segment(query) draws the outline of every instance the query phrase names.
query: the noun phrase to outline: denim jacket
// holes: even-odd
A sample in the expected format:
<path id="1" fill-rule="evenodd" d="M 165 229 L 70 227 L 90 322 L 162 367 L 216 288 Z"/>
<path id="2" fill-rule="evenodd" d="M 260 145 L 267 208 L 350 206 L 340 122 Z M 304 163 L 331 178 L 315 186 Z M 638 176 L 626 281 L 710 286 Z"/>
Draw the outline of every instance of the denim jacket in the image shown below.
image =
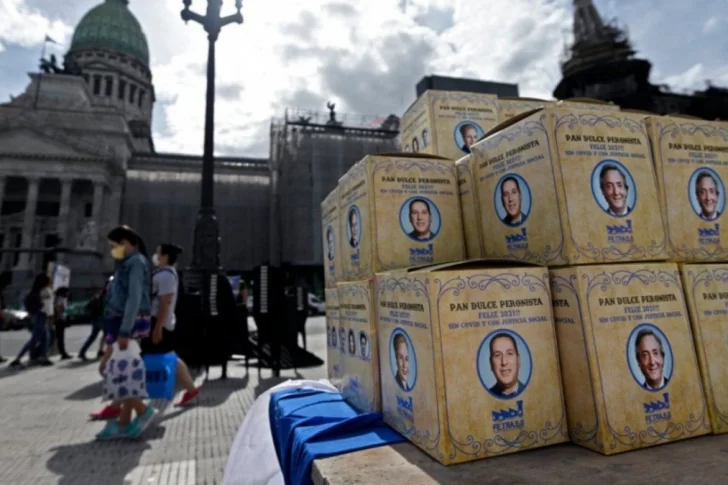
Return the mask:
<path id="1" fill-rule="evenodd" d="M 116 268 L 113 280 L 107 294 L 105 312 L 105 317 L 123 317 L 119 336 L 128 338 L 133 330 L 134 323 L 138 315 L 149 315 L 151 307 L 150 296 L 150 278 L 149 264 L 146 258 L 138 252 L 134 252 L 119 262 Z"/>

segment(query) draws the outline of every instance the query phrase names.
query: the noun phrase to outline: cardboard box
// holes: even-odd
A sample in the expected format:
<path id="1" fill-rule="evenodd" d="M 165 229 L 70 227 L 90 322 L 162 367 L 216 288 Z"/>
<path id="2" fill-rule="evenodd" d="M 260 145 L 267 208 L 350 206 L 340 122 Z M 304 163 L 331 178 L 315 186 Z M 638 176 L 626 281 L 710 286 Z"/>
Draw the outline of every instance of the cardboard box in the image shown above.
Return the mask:
<path id="1" fill-rule="evenodd" d="M 442 464 L 452 464 L 501 455 L 567 441 L 567 427 L 553 321 L 547 269 L 518 263 L 470 261 L 415 270 L 406 270 L 377 275 L 378 333 L 382 390 L 382 411 L 386 422 Z"/>
<path id="2" fill-rule="evenodd" d="M 534 98 L 508 97 L 499 97 L 498 101 L 499 123 L 502 123 L 517 115 L 537 109 L 554 105 L 554 101 L 545 100 Z"/>
<path id="3" fill-rule="evenodd" d="M 708 412 L 713 433 L 720 434 L 728 432 L 728 388 L 726 384 L 728 376 L 728 348 L 727 344 L 728 340 L 728 263 L 717 264 L 689 264 L 681 265 L 682 280 L 688 306 L 692 328 L 707 404 Z"/>
<path id="4" fill-rule="evenodd" d="M 661 206 L 667 233 L 667 252 L 672 261 L 719 261 L 728 259 L 728 245 L 721 239 L 721 220 L 726 208 L 726 190 L 724 181 L 728 179 L 728 130 L 723 123 L 673 117 L 650 117 L 647 123 L 652 142 Z"/>
<path id="5" fill-rule="evenodd" d="M 454 162 L 435 156 L 419 154 L 384 154 L 367 157 L 350 169 L 339 181 L 339 208 L 342 240 L 339 247 L 342 255 L 343 280 L 355 281 L 371 277 L 377 272 L 417 265 L 461 260 L 466 257 L 457 184 L 457 174 Z"/>
<path id="6" fill-rule="evenodd" d="M 327 342 L 327 372 L 329 380 L 335 385 L 342 378 L 341 359 L 341 353 L 339 349 L 339 341 L 338 337 L 340 324 L 339 301 L 339 294 L 337 288 L 325 288 L 326 306 L 326 320 Z"/>
<path id="7" fill-rule="evenodd" d="M 472 155 L 466 155 L 456 163 L 459 193 L 466 250 L 466 257 L 469 259 L 479 259 L 485 257 L 485 251 L 483 247 L 483 241 L 480 212 L 480 207 L 474 183 L 473 174 Z"/>
<path id="8" fill-rule="evenodd" d="M 616 104 L 592 98 L 580 97 L 558 101 L 556 104 L 557 107 L 563 107 L 569 109 L 578 109 L 590 111 L 612 112 L 621 110 L 620 106 Z"/>
<path id="9" fill-rule="evenodd" d="M 489 94 L 428 90 L 409 107 L 401 119 L 400 139 L 403 152 L 424 153 L 441 156 L 456 161 L 470 152 L 470 147 L 486 133 L 498 124 L 498 113 L 497 96 Z"/>
<path id="10" fill-rule="evenodd" d="M 343 387 L 342 393 L 347 401 L 358 410 L 362 412 L 381 412 L 381 398 L 375 309 L 374 278 L 365 280 L 338 284 L 340 307 L 339 315 L 343 326 L 346 330 L 346 351 L 342 356 L 345 362 L 344 366 Z"/>
<path id="11" fill-rule="evenodd" d="M 482 222 L 485 251 L 488 257 L 516 259 L 547 265 L 557 265 L 666 259 L 664 226 L 661 219 L 650 146 L 643 115 L 615 112 L 606 114 L 566 108 L 548 108 L 516 116 L 473 147 Z"/>
<path id="12" fill-rule="evenodd" d="M 669 263 L 582 266 L 556 269 L 551 271 L 553 303 L 571 440 L 577 444 L 608 455 L 702 435 L 711 431 L 687 312 L 677 265 Z"/>
<path id="13" fill-rule="evenodd" d="M 336 284 L 340 277 L 341 266 L 340 241 L 339 207 L 338 186 L 321 202 L 323 242 L 323 256 L 325 288 L 336 288 Z"/>

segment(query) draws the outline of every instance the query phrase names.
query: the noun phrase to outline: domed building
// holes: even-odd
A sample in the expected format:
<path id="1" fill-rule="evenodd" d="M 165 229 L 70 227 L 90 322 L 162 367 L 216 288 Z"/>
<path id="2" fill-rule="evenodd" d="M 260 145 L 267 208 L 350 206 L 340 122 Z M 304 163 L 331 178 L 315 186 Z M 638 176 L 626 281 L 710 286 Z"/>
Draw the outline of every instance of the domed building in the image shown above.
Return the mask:
<path id="1" fill-rule="evenodd" d="M 14 301 L 29 288 L 30 279 L 56 261 L 69 268 L 75 298 L 98 289 L 113 266 L 103 238 L 110 228 L 122 222 L 138 229 L 151 249 L 163 242 L 173 242 L 187 249 L 179 265 L 188 265 L 192 247 L 192 238 L 200 197 L 201 155 L 164 154 L 156 152 L 151 131 L 155 94 L 148 41 L 127 0 L 104 0 L 80 19 L 61 67 L 53 58 L 41 62 L 42 73 L 31 73 L 27 90 L 0 108 L 0 272 L 12 271 L 13 285 L 5 294 L 6 301 Z M 222 263 L 229 270 L 248 270 L 268 258 L 269 171 L 266 159 L 220 157 L 216 159 L 216 203 L 223 241 Z"/>
<path id="2" fill-rule="evenodd" d="M 152 83 L 152 74 L 149 67 L 149 49 L 146 37 L 138 21 L 128 8 L 128 0 L 108 0 L 89 11 L 81 20 L 77 26 L 72 37 L 71 45 L 66 57 L 83 71 L 83 77 L 90 87 L 95 105 L 113 107 L 123 113 L 133 130 L 135 138 L 144 140 L 150 146 L 146 146 L 139 142 L 134 146 L 139 150 L 152 151 L 150 128 L 154 103 L 154 87 Z"/>

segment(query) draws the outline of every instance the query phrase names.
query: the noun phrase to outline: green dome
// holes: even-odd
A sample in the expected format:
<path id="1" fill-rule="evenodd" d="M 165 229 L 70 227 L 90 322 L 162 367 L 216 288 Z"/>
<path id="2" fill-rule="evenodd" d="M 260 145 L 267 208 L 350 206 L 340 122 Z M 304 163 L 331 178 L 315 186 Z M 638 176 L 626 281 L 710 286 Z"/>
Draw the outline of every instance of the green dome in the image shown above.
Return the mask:
<path id="1" fill-rule="evenodd" d="M 90 10 L 80 21 L 73 34 L 70 52 L 91 49 L 101 49 L 113 51 L 130 56 L 142 62 L 145 66 L 149 66 L 149 50 L 146 37 L 138 21 L 130 11 L 128 7 L 128 0 L 105 0 L 104 2 Z"/>

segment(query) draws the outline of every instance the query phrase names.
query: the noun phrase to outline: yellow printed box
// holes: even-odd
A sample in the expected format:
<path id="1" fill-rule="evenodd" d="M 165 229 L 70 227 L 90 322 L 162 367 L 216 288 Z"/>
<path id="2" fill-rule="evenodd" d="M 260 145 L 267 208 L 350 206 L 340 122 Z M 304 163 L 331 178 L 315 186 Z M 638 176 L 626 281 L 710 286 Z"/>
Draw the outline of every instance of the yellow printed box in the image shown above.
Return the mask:
<path id="1" fill-rule="evenodd" d="M 339 313 L 339 296 L 337 288 L 325 288 L 326 308 L 327 353 L 327 371 L 329 380 L 335 385 L 342 376 L 341 362 L 338 338 L 340 324 Z"/>
<path id="2" fill-rule="evenodd" d="M 552 270 L 551 275 L 553 302 L 571 441 L 577 444 L 607 455 L 656 445 L 706 434 L 711 430 L 677 264 L 668 263 L 636 264 L 580 266 Z"/>
<path id="3" fill-rule="evenodd" d="M 345 398 L 353 407 L 362 412 L 381 412 L 381 400 L 376 323 L 375 319 L 374 278 L 355 282 L 338 283 L 338 287 L 340 308 L 339 317 L 343 326 L 346 330 L 346 352 L 340 355 L 344 362 L 343 388 L 342 392 Z"/>
<path id="4" fill-rule="evenodd" d="M 728 247 L 721 239 L 721 221 L 726 205 L 726 190 L 724 182 L 728 176 L 728 127 L 723 123 L 673 117 L 650 117 L 647 122 L 652 141 L 662 211 L 667 233 L 667 251 L 671 260 L 690 262 L 711 261 L 717 262 L 728 259 Z"/>
<path id="5" fill-rule="evenodd" d="M 555 102 L 534 98 L 506 97 L 500 97 L 498 101 L 499 123 L 504 122 L 520 114 L 537 109 L 550 106 Z"/>
<path id="6" fill-rule="evenodd" d="M 471 261 L 416 270 L 405 270 L 377 275 L 378 334 L 382 391 L 382 410 L 385 421 L 432 457 L 446 465 L 492 457 L 567 441 L 567 427 L 553 321 L 547 268 L 525 267 L 520 263 Z"/>
<path id="7" fill-rule="evenodd" d="M 342 255 L 343 281 L 354 281 L 371 277 L 377 272 L 418 265 L 463 260 L 465 251 L 455 164 L 451 161 L 430 155 L 384 154 L 368 156 L 353 167 L 339 181 L 339 205 L 342 242 L 339 246 Z"/>
<path id="8" fill-rule="evenodd" d="M 484 246 L 488 257 L 515 259 L 553 266 L 561 265 L 666 259 L 665 234 L 659 206 L 649 138 L 643 115 L 615 112 L 606 113 L 553 107 L 520 115 L 474 146 L 473 154 L 482 219 Z"/>
<path id="9" fill-rule="evenodd" d="M 681 264 L 681 273 L 690 315 L 694 339 L 713 433 L 720 434 L 728 432 L 728 372 L 726 364 L 728 360 L 728 264 Z"/>
<path id="10" fill-rule="evenodd" d="M 471 155 L 467 155 L 456 162 L 459 193 L 466 250 L 466 257 L 469 259 L 477 259 L 485 257 L 485 251 L 483 247 L 483 242 L 481 224 L 481 219 L 479 214 L 480 208 L 475 187 L 473 183 L 473 172 L 472 159 Z"/>
<path id="11" fill-rule="evenodd" d="M 486 133 L 498 124 L 498 113 L 497 96 L 489 94 L 428 90 L 419 97 L 407 110 L 401 120 L 400 140 L 403 152 L 426 153 L 440 156 L 456 161 L 470 152 L 470 147 Z"/>
<path id="12" fill-rule="evenodd" d="M 340 277 L 341 256 L 339 249 L 340 237 L 338 186 L 321 202 L 322 224 L 324 277 L 326 288 L 336 288 L 336 284 Z"/>

